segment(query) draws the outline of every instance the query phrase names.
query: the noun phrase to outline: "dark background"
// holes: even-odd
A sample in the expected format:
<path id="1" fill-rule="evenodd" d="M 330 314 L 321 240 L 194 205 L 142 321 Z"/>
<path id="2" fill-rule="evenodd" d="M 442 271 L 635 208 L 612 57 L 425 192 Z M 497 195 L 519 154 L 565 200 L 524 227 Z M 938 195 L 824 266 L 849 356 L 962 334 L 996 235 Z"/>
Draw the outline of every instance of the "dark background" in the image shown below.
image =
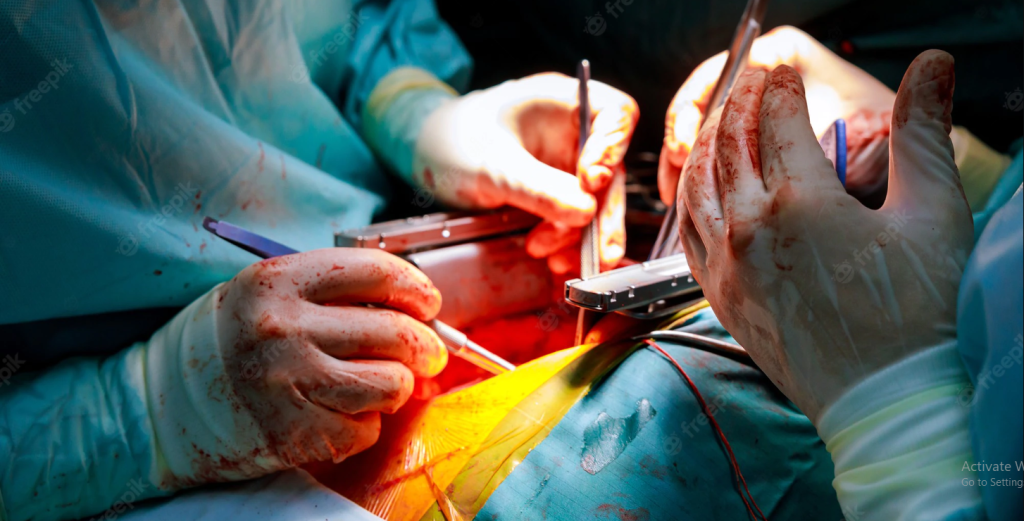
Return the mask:
<path id="1" fill-rule="evenodd" d="M 688 0 L 632 0 L 629 5 L 601 0 L 436 0 L 442 17 L 453 27 L 475 60 L 473 90 L 537 72 L 556 71 L 572 75 L 577 61 L 585 57 L 593 63 L 594 78 L 626 91 L 639 102 L 641 118 L 630 152 L 634 158 L 640 152 L 659 153 L 668 103 L 694 67 L 727 47 L 746 2 L 742 0 L 703 2 Z M 924 0 L 776 0 L 768 5 L 766 26 L 793 25 L 801 28 L 839 54 L 896 90 L 908 64 L 923 50 L 940 47 L 956 58 L 957 80 L 953 118 L 995 149 L 1004 151 L 1022 135 L 1021 102 L 1007 104 L 1007 96 L 1024 87 L 1024 8 L 1022 2 Z M 599 27 L 602 18 L 605 30 L 587 32 L 586 27 Z"/>

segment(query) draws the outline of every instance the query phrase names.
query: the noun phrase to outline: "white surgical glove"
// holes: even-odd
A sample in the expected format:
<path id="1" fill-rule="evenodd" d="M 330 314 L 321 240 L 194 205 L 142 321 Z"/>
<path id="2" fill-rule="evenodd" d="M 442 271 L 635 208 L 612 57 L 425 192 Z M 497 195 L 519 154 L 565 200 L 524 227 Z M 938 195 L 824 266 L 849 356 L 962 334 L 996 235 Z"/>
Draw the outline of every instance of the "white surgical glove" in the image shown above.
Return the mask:
<path id="1" fill-rule="evenodd" d="M 809 35 L 796 28 L 786 26 L 775 29 L 756 39 L 750 51 L 749 66 L 771 69 L 784 64 L 794 68 L 801 76 L 804 84 L 811 124 L 816 136 L 820 137 L 837 118 L 846 119 L 848 153 L 847 190 L 854 195 L 868 195 L 884 185 L 888 171 L 888 148 L 889 126 L 895 93 L 869 74 L 839 57 Z M 664 203 L 672 205 L 680 173 L 695 143 L 700 122 L 704 118 L 708 100 L 725 64 L 727 53 L 723 52 L 707 60 L 694 69 L 675 96 L 666 115 L 666 129 L 659 167 L 659 189 Z"/>
<path id="2" fill-rule="evenodd" d="M 625 241 L 624 211 L 625 185 L 623 159 L 640 113 L 633 98 L 596 80 L 589 83 L 593 130 L 580 156 L 578 152 L 578 80 L 554 73 L 536 75 L 457 97 L 444 85 L 424 71 L 406 68 L 394 71 L 379 82 L 365 108 L 364 133 L 375 149 L 400 175 L 421 191 L 416 198 L 464 209 L 490 209 L 510 204 L 546 219 L 528 237 L 527 250 L 537 258 L 547 257 L 553 271 L 562 274 L 578 264 L 580 229 L 598 214 L 603 268 L 614 267 L 624 255 Z"/>
<path id="3" fill-rule="evenodd" d="M 102 362 L 93 359 L 68 362 L 0 391 L 0 488 L 8 520 L 74 519 L 115 507 L 129 494 L 133 501 L 205 483 L 244 480 L 315 461 L 337 462 L 374 444 L 380 432 L 380 413 L 394 413 L 412 393 L 414 375 L 433 377 L 446 365 L 447 353 L 438 336 L 420 321 L 431 319 L 441 307 L 440 296 L 427 277 L 403 260 L 380 251 L 333 248 L 266 260 L 251 266 L 189 305 L 150 339 Z M 357 306 L 365 302 L 390 309 Z"/>
<path id="4" fill-rule="evenodd" d="M 881 209 L 869 210 L 845 191 L 817 142 L 808 114 L 804 85 L 796 69 L 783 65 L 770 72 L 750 70 L 740 77 L 723 111 L 714 113 L 701 131 L 687 164 L 679 194 L 681 238 L 695 275 L 720 320 L 774 382 L 815 423 L 836 464 L 835 488 L 848 519 L 981 519 L 980 494 L 976 486 L 964 486 L 964 463 L 972 460 L 966 411 L 958 402 L 958 395 L 969 382 L 956 351 L 957 292 L 962 270 L 972 249 L 972 217 L 960 185 L 949 136 L 954 80 L 953 57 L 939 50 L 921 54 L 907 70 L 893 107 L 888 195 Z"/>

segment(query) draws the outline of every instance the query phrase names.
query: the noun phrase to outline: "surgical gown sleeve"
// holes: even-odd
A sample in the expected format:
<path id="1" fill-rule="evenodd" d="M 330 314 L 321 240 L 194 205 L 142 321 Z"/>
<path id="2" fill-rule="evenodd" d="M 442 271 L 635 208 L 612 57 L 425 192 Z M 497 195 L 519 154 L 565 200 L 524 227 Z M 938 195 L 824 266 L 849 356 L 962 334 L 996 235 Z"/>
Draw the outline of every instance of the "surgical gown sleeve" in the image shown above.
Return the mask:
<path id="1" fill-rule="evenodd" d="M 338 92 L 338 102 L 346 119 L 359 131 L 380 160 L 407 182 L 411 182 L 412 151 L 423 122 L 438 106 L 466 89 L 470 76 L 472 61 L 456 35 L 440 17 L 432 0 L 356 0 L 351 20 L 338 32 L 319 32 L 309 38 L 305 46 L 306 61 L 313 79 L 327 92 Z M 352 52 L 345 59 L 330 54 L 338 39 L 344 39 L 350 33 L 355 42 Z M 322 73 L 320 63 L 335 58 L 345 62 Z M 315 26 L 317 22 L 301 15 L 296 19 L 300 27 Z"/>
<path id="2" fill-rule="evenodd" d="M 371 95 L 382 79 L 399 68 L 419 68 L 460 92 L 467 88 L 471 72 L 472 62 L 464 47 L 446 23 L 441 20 L 432 0 L 364 0 L 356 2 L 353 10 L 361 20 L 356 37 L 356 44 L 344 69 L 339 101 L 344 115 L 357 129 L 362 126 L 362 114 Z"/>
<path id="3" fill-rule="evenodd" d="M 0 249 L 0 292 L 19 306 L 0 306 L 0 325 L 147 308 L 184 306 L 255 260 L 250 254 L 214 239 L 201 227 L 205 215 L 225 220 L 303 250 L 332 246 L 335 231 L 367 225 L 386 202 L 388 180 L 362 130 L 364 106 L 381 79 L 396 69 L 416 70 L 456 89 L 465 87 L 471 61 L 430 0 L 280 1 L 201 0 L 81 3 L 48 0 L 21 7 L 0 3 L 0 62 L 0 221 L 4 226 Z M 418 129 L 418 123 L 404 118 L 399 126 Z M 89 354 L 89 345 L 73 351 Z"/>
<path id="4" fill-rule="evenodd" d="M 1024 518 L 1021 484 L 1024 477 L 1021 466 L 1024 455 L 1022 436 L 1024 429 L 1024 370 L 1022 356 L 1024 345 L 1024 240 L 1024 201 L 1020 190 L 1022 159 L 1019 153 L 996 191 L 996 197 L 1007 190 L 1017 190 L 1007 203 L 1004 196 L 990 204 L 1000 209 L 994 212 L 981 212 L 980 216 L 986 224 L 966 269 L 961 287 L 958 312 L 958 329 L 959 349 L 971 377 L 971 384 L 964 387 L 959 396 L 961 405 L 969 410 L 972 446 L 978 462 L 978 478 L 986 482 L 981 491 L 988 517 L 993 521 L 1019 520 Z"/>
<path id="5" fill-rule="evenodd" d="M 100 513 L 105 509 L 114 514 L 122 512 L 138 501 L 168 493 L 158 489 L 151 478 L 157 470 L 154 426 L 148 415 L 144 395 L 138 391 L 145 388 L 143 374 L 143 349 L 132 349 L 103 361 L 93 358 L 67 361 L 44 373 L 19 377 L 0 389 L 0 502 L 4 509 L 0 518 L 8 521 L 74 519 Z"/>

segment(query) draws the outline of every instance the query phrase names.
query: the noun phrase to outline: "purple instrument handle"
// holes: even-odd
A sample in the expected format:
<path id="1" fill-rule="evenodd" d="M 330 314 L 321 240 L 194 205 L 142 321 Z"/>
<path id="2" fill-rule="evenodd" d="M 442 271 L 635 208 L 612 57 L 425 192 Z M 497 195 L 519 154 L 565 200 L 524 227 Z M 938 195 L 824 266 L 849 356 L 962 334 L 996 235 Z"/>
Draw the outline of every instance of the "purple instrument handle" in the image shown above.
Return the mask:
<path id="1" fill-rule="evenodd" d="M 224 221 L 219 221 L 210 217 L 204 217 L 203 228 L 231 243 L 247 251 L 265 259 L 298 253 L 298 251 Z"/>

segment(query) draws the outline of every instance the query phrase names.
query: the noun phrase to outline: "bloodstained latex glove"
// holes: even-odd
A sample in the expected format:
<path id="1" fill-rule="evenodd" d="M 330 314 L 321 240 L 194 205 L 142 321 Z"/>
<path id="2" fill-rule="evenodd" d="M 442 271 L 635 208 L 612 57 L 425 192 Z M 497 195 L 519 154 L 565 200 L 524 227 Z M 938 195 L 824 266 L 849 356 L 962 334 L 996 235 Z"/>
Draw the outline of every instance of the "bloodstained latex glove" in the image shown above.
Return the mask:
<path id="1" fill-rule="evenodd" d="M 3 494 L 0 518 L 15 520 L 83 519 L 109 508 L 107 516 L 129 497 L 138 500 L 167 495 L 188 486 L 252 478 L 314 461 L 339 461 L 377 442 L 382 414 L 396 411 L 411 395 L 414 375 L 428 377 L 438 374 L 447 362 L 446 350 L 434 333 L 418 320 L 430 320 L 441 307 L 440 295 L 425 276 L 405 261 L 380 251 L 332 248 L 271 259 L 252 265 L 191 303 L 145 342 L 140 342 L 107 358 L 75 358 L 0 388 L 0 416 L 5 419 L 0 435 L 0 482 Z"/>
<path id="2" fill-rule="evenodd" d="M 808 114 L 804 84 L 796 70 L 783 64 L 772 71 L 749 70 L 740 77 L 721 115 L 714 113 L 702 130 L 687 164 L 680 196 L 680 228 L 686 253 L 697 279 L 720 320 L 778 386 L 813 420 L 846 390 L 875 373 L 929 347 L 954 341 L 958 283 L 973 243 L 971 215 L 960 184 L 949 135 L 954 77 L 952 56 L 940 51 L 928 51 L 919 56 L 908 69 L 897 96 L 892 122 L 888 196 L 880 210 L 869 210 L 845 191 L 817 142 Z"/>
<path id="3" fill-rule="evenodd" d="M 770 70 L 783 64 L 793 67 L 802 77 L 814 135 L 820 137 L 835 120 L 841 118 L 846 119 L 848 153 L 847 190 L 854 195 L 868 195 L 884 185 L 887 175 L 889 126 L 895 95 L 889 88 L 867 73 L 836 55 L 812 37 L 796 28 L 786 26 L 775 29 L 756 39 L 750 51 L 749 65 Z M 725 64 L 727 53 L 723 52 L 707 60 L 694 69 L 675 96 L 667 112 L 665 136 L 659 167 L 658 185 L 663 202 L 670 205 L 675 200 L 679 175 L 695 143 L 700 122 L 704 118 L 708 100 Z"/>
<path id="4" fill-rule="evenodd" d="M 603 269 L 613 268 L 624 255 L 625 239 L 624 210 L 625 186 L 623 159 L 640 113 L 633 98 L 598 81 L 589 82 L 592 122 L 592 131 L 580 156 L 578 152 L 578 80 L 549 72 L 509 82 L 448 101 L 430 115 L 420 131 L 413 160 L 413 182 L 431 192 L 441 203 L 458 208 L 481 209 L 512 205 L 546 219 L 528 236 L 527 249 L 535 258 L 547 257 L 552 270 L 561 275 L 578 263 L 581 228 L 594 219 L 599 199 L 602 209 L 598 216 Z"/>
<path id="5" fill-rule="evenodd" d="M 380 413 L 392 413 L 404 404 L 412 392 L 414 376 L 433 377 L 447 364 L 446 348 L 434 332 L 420 321 L 432 319 L 441 307 L 441 296 L 424 274 L 398 257 L 376 250 L 330 248 L 265 260 L 249 267 L 187 308 L 145 346 L 146 393 L 164 465 L 159 488 L 171 490 L 204 483 L 245 479 L 315 461 L 339 461 L 374 444 L 380 432 Z"/>

